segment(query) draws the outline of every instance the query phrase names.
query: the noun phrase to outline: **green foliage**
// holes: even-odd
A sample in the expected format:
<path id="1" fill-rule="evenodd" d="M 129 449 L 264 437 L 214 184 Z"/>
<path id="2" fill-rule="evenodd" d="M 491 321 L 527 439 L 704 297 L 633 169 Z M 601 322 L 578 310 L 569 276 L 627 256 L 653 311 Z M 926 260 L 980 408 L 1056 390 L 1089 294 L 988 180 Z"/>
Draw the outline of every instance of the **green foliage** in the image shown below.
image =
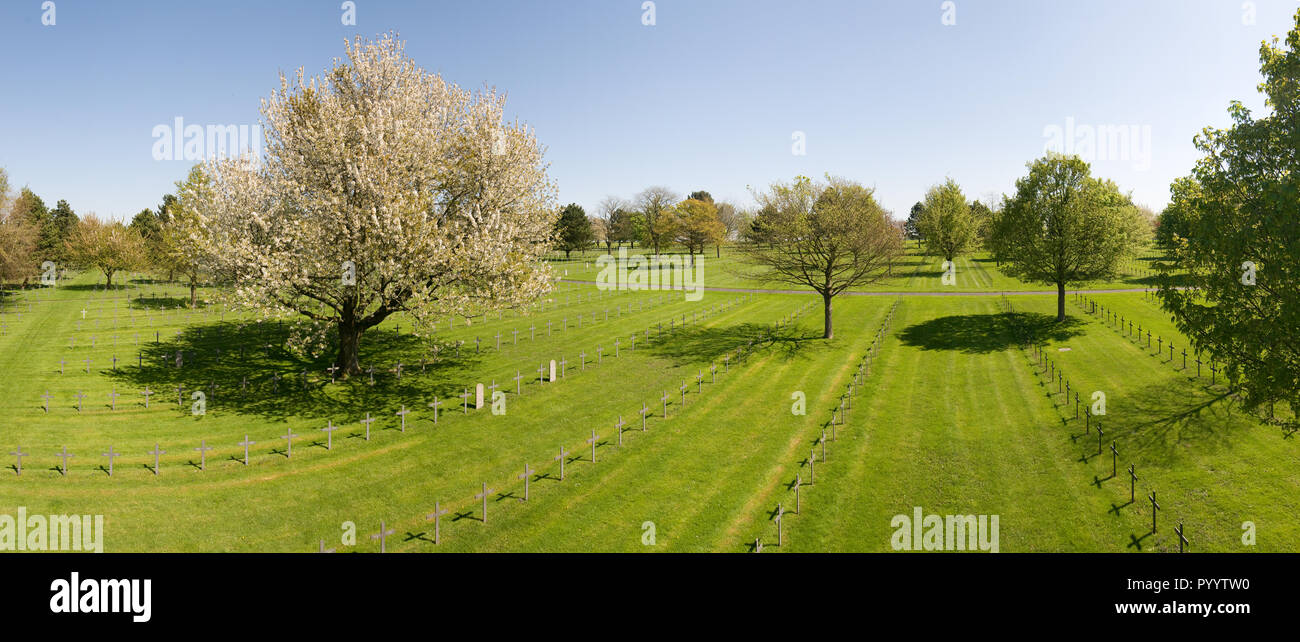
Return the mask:
<path id="1" fill-rule="evenodd" d="M 1058 289 L 1058 322 L 1065 319 L 1065 286 L 1115 277 L 1122 261 L 1132 256 L 1149 238 L 1149 228 L 1128 196 L 1121 194 L 1114 183 L 1091 178 L 1089 164 L 1077 157 L 1050 154 L 1029 164 L 1029 175 L 1017 180 L 1017 191 L 993 222 L 990 248 L 1007 274 L 1031 281 L 1056 285 Z"/>
<path id="2" fill-rule="evenodd" d="M 753 277 L 759 280 L 808 287 L 822 296 L 824 310 L 823 339 L 833 339 L 832 301 L 834 297 L 852 288 L 872 283 L 887 277 L 902 253 L 902 236 L 875 199 L 873 190 L 851 181 L 828 177 L 826 183 L 816 183 L 802 176 L 789 183 L 773 183 L 767 191 L 754 194 L 761 207 L 757 220 L 762 219 L 762 242 L 749 244 L 741 248 L 753 265 Z"/>
<path id="3" fill-rule="evenodd" d="M 1250 406 L 1283 400 L 1300 403 L 1300 278 L 1300 158 L 1295 154 L 1300 131 L 1300 19 L 1298 12 L 1295 27 L 1287 34 L 1285 49 L 1275 40 L 1261 46 L 1262 91 L 1271 113 L 1257 118 L 1238 101 L 1229 110 L 1233 123 L 1228 129 L 1208 128 L 1194 141 L 1201 154 L 1190 179 L 1182 179 L 1172 187 L 1174 198 L 1163 222 L 1184 227 L 1186 235 L 1174 228 L 1182 242 L 1174 243 L 1177 268 L 1187 271 L 1192 290 L 1176 289 L 1168 278 L 1161 282 L 1160 297 L 1181 331 L 1190 337 L 1197 348 L 1225 364 L 1228 375 Z"/>
<path id="4" fill-rule="evenodd" d="M 673 211 L 676 218 L 677 241 L 686 247 L 691 254 L 702 252 L 706 245 L 720 243 L 727 231 L 717 214 L 717 209 L 711 201 L 692 198 L 679 203 Z"/>
<path id="5" fill-rule="evenodd" d="M 569 204 L 562 210 L 561 215 L 556 224 L 556 248 L 565 252 L 567 257 L 573 250 L 584 249 L 592 243 L 594 236 L 591 223 L 582 207 L 576 204 Z"/>
<path id="6" fill-rule="evenodd" d="M 976 221 L 973 217 L 966 199 L 959 186 L 953 180 L 949 179 L 942 184 L 931 188 L 927 194 L 921 215 L 916 225 L 922 237 L 926 239 L 928 249 L 949 261 L 967 251 L 976 238 Z"/>

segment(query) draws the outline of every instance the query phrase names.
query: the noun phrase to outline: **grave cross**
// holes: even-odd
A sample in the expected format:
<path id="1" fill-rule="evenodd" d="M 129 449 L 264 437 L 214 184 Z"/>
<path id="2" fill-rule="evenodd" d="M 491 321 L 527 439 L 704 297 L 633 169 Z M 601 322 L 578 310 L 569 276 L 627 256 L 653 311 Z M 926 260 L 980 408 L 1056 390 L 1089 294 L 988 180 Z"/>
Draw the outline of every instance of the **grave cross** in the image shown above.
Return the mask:
<path id="1" fill-rule="evenodd" d="M 120 394 L 115 392 L 115 387 L 109 394 L 110 402 L 112 411 L 115 411 L 116 398 L 120 396 Z"/>
<path id="2" fill-rule="evenodd" d="M 23 457 L 28 456 L 29 453 L 23 452 L 22 447 L 18 445 L 16 451 L 8 453 L 11 455 L 16 456 L 16 465 L 15 469 L 18 476 L 21 476 L 22 468 L 22 461 Z"/>
<path id="3" fill-rule="evenodd" d="M 668 415 L 667 414 L 666 405 L 668 396 L 665 389 L 661 397 L 661 402 L 663 405 L 663 417 L 666 419 Z"/>
<path id="4" fill-rule="evenodd" d="M 86 371 L 88 375 L 90 372 L 90 364 L 92 363 L 92 359 L 88 358 L 87 358 L 83 360 L 85 362 L 86 366 Z"/>
<path id="5" fill-rule="evenodd" d="M 1117 444 L 1114 440 L 1110 449 L 1112 453 L 1112 478 L 1117 475 Z"/>
<path id="6" fill-rule="evenodd" d="M 1135 484 L 1138 479 L 1138 477 L 1135 472 L 1134 464 L 1130 464 L 1128 471 L 1130 474 L 1131 479 L 1130 496 L 1130 503 L 1133 503 L 1135 500 Z"/>
<path id="7" fill-rule="evenodd" d="M 580 353 L 581 369 L 583 371 L 585 371 L 585 359 L 586 355 L 585 350 Z"/>
<path id="8" fill-rule="evenodd" d="M 286 428 L 286 435 L 279 437 L 285 439 L 287 443 L 286 454 L 286 458 L 291 458 L 292 440 L 300 435 L 293 434 L 291 428 Z"/>
<path id="9" fill-rule="evenodd" d="M 565 457 L 570 453 L 566 451 L 562 445 L 560 449 L 559 455 L 558 455 L 552 459 L 560 462 L 560 481 L 563 481 L 564 477 L 564 471 Z"/>
<path id="10" fill-rule="evenodd" d="M 1179 538 L 1179 552 L 1182 553 L 1184 552 L 1184 545 L 1190 543 L 1184 535 L 1183 525 L 1180 521 L 1175 529 L 1175 531 Z"/>
<path id="11" fill-rule="evenodd" d="M 401 431 L 404 435 L 405 430 L 406 416 L 411 412 L 405 408 L 403 404 L 400 411 L 395 414 L 401 417 Z"/>
<path id="12" fill-rule="evenodd" d="M 201 442 L 200 447 L 193 449 L 200 452 L 201 456 L 200 470 L 203 471 L 206 467 L 206 452 L 213 449 L 212 447 L 206 447 L 206 441 L 204 438 Z"/>
<path id="13" fill-rule="evenodd" d="M 1097 455 L 1101 455 L 1102 451 L 1102 439 L 1104 432 L 1102 429 L 1100 422 L 1097 429 L 1098 435 L 1098 442 Z"/>
<path id="14" fill-rule="evenodd" d="M 332 432 L 339 428 L 332 425 L 332 420 L 327 420 L 327 427 L 318 429 L 327 433 L 327 450 L 332 450 Z"/>
<path id="15" fill-rule="evenodd" d="M 431 519 L 434 521 L 435 531 L 434 543 L 436 545 L 440 543 L 440 517 L 443 515 L 448 513 L 449 511 L 440 508 L 440 502 L 435 501 L 435 512 L 426 515 L 426 521 Z"/>
<path id="16" fill-rule="evenodd" d="M 566 375 L 567 358 L 562 358 L 559 363 L 561 367 L 561 378 L 564 378 Z"/>
<path id="17" fill-rule="evenodd" d="M 516 375 L 513 379 L 516 381 L 517 395 L 521 394 L 521 381 L 523 377 L 521 373 L 517 369 Z"/>
<path id="18" fill-rule="evenodd" d="M 495 489 L 489 489 L 484 481 L 482 484 L 482 492 L 476 495 L 475 498 L 482 500 L 482 524 L 486 526 L 487 520 L 487 502 L 488 498 L 492 492 L 495 492 Z"/>
<path id="19" fill-rule="evenodd" d="M 53 397 L 52 396 L 47 389 L 44 394 L 40 396 L 44 399 L 44 410 L 47 414 L 49 411 L 48 405 L 49 399 Z"/>
<path id="20" fill-rule="evenodd" d="M 376 539 L 380 541 L 381 549 L 381 554 L 386 552 L 386 537 L 395 533 L 395 530 L 387 528 L 385 522 L 381 519 L 381 527 L 379 532 L 375 534 L 371 534 L 370 537 L 373 541 Z"/>
<path id="21" fill-rule="evenodd" d="M 616 424 L 616 429 L 618 433 L 618 445 L 622 447 L 622 439 L 623 429 L 625 424 L 620 414 L 619 420 Z"/>
<path id="22" fill-rule="evenodd" d="M 1152 533 L 1157 533 L 1157 512 L 1160 507 L 1156 500 L 1154 491 L 1150 491 L 1149 499 L 1150 499 L 1152 506 Z"/>
<path id="23" fill-rule="evenodd" d="M 810 456 L 808 460 L 810 471 L 810 480 L 809 484 L 811 485 L 815 484 L 815 469 L 816 451 L 815 447 L 810 450 Z"/>
<path id="24" fill-rule="evenodd" d="M 471 394 L 467 388 L 465 388 L 463 394 L 458 396 L 461 396 L 463 401 L 463 414 L 468 414 L 468 399 Z"/>
<path id="25" fill-rule="evenodd" d="M 529 497 L 529 476 L 536 472 L 536 471 L 530 468 L 526 462 L 523 470 L 525 471 L 516 477 L 523 479 L 525 487 L 524 490 L 525 492 L 523 500 L 527 501 Z"/>
<path id="26" fill-rule="evenodd" d="M 113 465 L 114 461 L 120 454 L 113 451 L 111 444 L 107 452 L 101 454 L 109 459 L 108 475 L 111 477 L 113 473 Z"/>
<path id="27" fill-rule="evenodd" d="M 365 440 L 370 441 L 370 436 L 371 426 L 374 420 L 368 412 L 367 413 L 365 419 L 360 422 L 366 425 Z"/>
<path id="28" fill-rule="evenodd" d="M 244 456 L 243 463 L 246 467 L 248 465 L 249 457 L 249 446 L 257 443 L 249 440 L 248 435 L 246 434 L 243 441 L 237 444 L 244 447 Z"/>
<path id="29" fill-rule="evenodd" d="M 596 453 L 597 441 L 600 437 L 596 434 L 595 430 L 592 430 L 592 437 L 586 441 L 591 445 L 592 451 L 592 462 L 596 464 Z"/>
<path id="30" fill-rule="evenodd" d="M 538 383 L 541 385 L 545 383 L 546 364 L 540 364 L 538 369 L 539 379 Z"/>
<path id="31" fill-rule="evenodd" d="M 801 505 L 800 498 L 800 488 L 802 484 L 801 476 L 797 475 L 794 485 L 794 489 L 796 497 L 796 507 L 795 514 L 800 514 L 800 509 Z"/>
<path id="32" fill-rule="evenodd" d="M 436 426 L 437 422 L 438 410 L 442 402 L 441 403 L 435 395 L 434 401 L 426 405 L 433 408 L 434 412 L 434 420 L 433 422 Z"/>
<path id="33" fill-rule="evenodd" d="M 646 430 L 646 417 L 649 410 L 645 403 L 643 402 L 643 406 L 640 412 L 642 421 L 642 431 L 645 432 Z"/>
<path id="34" fill-rule="evenodd" d="M 79 392 L 74 396 L 78 399 L 78 412 L 82 412 L 82 401 L 86 396 L 81 391 L 77 391 Z"/>
<path id="35" fill-rule="evenodd" d="M 784 512 L 783 507 L 778 503 L 775 519 L 778 532 L 778 546 L 782 546 L 783 542 L 782 531 L 782 524 Z"/>
<path id="36" fill-rule="evenodd" d="M 75 455 L 68 453 L 65 446 L 64 446 L 61 453 L 56 454 L 56 456 L 61 458 L 62 462 L 61 467 L 61 474 L 66 476 L 67 472 L 67 459 L 70 458 L 75 457 Z"/>

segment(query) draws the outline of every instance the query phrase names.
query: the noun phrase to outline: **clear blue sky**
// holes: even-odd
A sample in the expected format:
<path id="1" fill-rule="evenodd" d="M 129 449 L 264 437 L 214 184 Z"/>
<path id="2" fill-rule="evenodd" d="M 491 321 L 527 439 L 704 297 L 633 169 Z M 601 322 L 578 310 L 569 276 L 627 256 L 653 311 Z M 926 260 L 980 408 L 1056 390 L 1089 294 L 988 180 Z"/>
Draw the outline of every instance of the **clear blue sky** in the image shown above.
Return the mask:
<path id="1" fill-rule="evenodd" d="M 495 86 L 509 93 L 508 110 L 538 131 L 563 202 L 578 202 L 592 211 L 603 195 L 629 196 L 658 183 L 682 193 L 705 188 L 717 198 L 749 203 L 748 187 L 829 172 L 876 186 L 882 203 L 902 216 L 932 183 L 952 176 L 972 198 L 1011 190 L 1025 163 L 1043 153 L 1046 128 L 1067 123 L 1150 127 L 1150 168 L 1135 158 L 1095 161 L 1094 173 L 1114 179 L 1139 202 L 1162 208 L 1171 179 L 1187 173 L 1196 157 L 1191 138 L 1205 125 L 1223 126 L 1232 98 L 1260 110 L 1258 52 L 1260 41 L 1290 29 L 1296 0 L 1257 0 L 1256 25 L 1246 25 L 1240 0 L 956 0 L 956 26 L 943 26 L 941 0 L 765 1 L 657 0 L 655 26 L 642 25 L 642 0 L 423 2 L 356 1 L 357 26 L 341 25 L 341 0 L 290 2 L 56 0 L 56 26 L 41 25 L 41 0 L 6 0 L 0 7 L 0 54 L 6 66 L 0 104 L 0 161 L 15 186 L 29 186 L 50 204 L 65 198 L 78 213 L 123 218 L 156 204 L 189 169 L 185 161 L 154 161 L 152 128 L 180 117 L 193 124 L 256 124 L 260 98 L 270 94 L 281 71 L 317 74 L 343 52 L 343 39 L 397 30 L 417 63 L 465 87 Z M 806 156 L 790 153 L 795 131 L 806 133 Z"/>

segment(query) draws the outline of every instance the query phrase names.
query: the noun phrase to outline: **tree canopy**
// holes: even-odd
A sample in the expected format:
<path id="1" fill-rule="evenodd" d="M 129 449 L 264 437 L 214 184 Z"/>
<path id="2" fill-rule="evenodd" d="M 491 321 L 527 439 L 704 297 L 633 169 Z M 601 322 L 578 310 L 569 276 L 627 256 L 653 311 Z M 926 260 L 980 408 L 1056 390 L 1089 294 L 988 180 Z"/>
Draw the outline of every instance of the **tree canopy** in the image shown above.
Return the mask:
<path id="1" fill-rule="evenodd" d="M 869 284 L 887 276 L 903 251 L 901 234 L 875 199 L 873 190 L 851 181 L 830 177 L 823 184 L 798 176 L 792 183 L 773 183 L 767 190 L 754 194 L 759 206 L 763 242 L 747 244 L 742 249 L 755 267 L 753 275 L 755 279 L 808 287 L 822 295 L 824 306 L 824 338 L 833 338 L 832 302 L 834 297 L 853 287 Z"/>
<path id="2" fill-rule="evenodd" d="M 1185 272 L 1187 289 L 1178 288 L 1172 278 L 1162 278 L 1159 296 L 1181 332 L 1188 336 L 1196 349 L 1221 363 L 1248 406 L 1284 400 L 1300 408 L 1300 258 L 1300 228 L 1295 224 L 1300 207 L 1300 160 L 1295 151 L 1300 135 L 1300 16 L 1297 12 L 1295 25 L 1281 45 L 1278 39 L 1263 43 L 1259 52 L 1268 114 L 1257 116 L 1237 101 L 1228 109 L 1233 124 L 1226 129 L 1206 128 L 1194 141 L 1202 156 L 1196 163 L 1191 176 L 1175 181 L 1171 188 L 1172 200 L 1161 221 L 1161 239 L 1173 248 L 1175 266 Z"/>
<path id="3" fill-rule="evenodd" d="M 541 147 L 530 129 L 504 120 L 505 97 L 490 88 L 474 94 L 422 69 L 404 53 L 403 45 L 391 33 L 376 41 L 353 40 L 320 78 L 307 79 L 301 68 L 292 80 L 281 75 L 280 89 L 262 103 L 266 142 L 264 162 L 234 159 L 213 162 L 206 170 L 213 184 L 212 196 L 198 212 L 198 240 L 222 277 L 235 283 L 229 300 L 268 316 L 297 315 L 292 346 L 314 353 L 325 347 L 332 331 L 337 337 L 336 365 L 345 374 L 358 374 L 361 334 L 399 312 L 409 317 L 419 334 L 427 334 L 436 315 L 452 313 L 469 316 L 504 307 L 524 305 L 550 289 L 551 271 L 541 259 L 551 246 L 557 210 Z"/>
<path id="4" fill-rule="evenodd" d="M 1128 196 L 1121 194 L 1114 182 L 1092 178 L 1089 164 L 1077 157 L 1051 154 L 1028 164 L 1029 174 L 1017 180 L 1015 195 L 1007 201 L 993 223 L 991 249 L 1006 273 L 1026 280 L 1056 285 L 1058 292 L 1058 322 L 1065 319 L 1065 289 L 1068 285 L 1114 277 L 1121 262 L 1135 253 L 1149 238 L 1149 229 Z"/>

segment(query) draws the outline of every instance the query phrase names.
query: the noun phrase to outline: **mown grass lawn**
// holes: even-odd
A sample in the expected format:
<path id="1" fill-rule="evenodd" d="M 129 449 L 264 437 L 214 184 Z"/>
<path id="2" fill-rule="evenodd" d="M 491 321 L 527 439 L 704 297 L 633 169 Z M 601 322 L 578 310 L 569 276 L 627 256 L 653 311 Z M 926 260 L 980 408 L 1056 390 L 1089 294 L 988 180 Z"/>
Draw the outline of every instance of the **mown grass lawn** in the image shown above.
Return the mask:
<path id="1" fill-rule="evenodd" d="M 758 538 L 768 551 L 888 551 L 896 514 L 997 514 L 1002 551 L 1176 551 L 1173 525 L 1183 521 L 1194 551 L 1292 550 L 1300 530 L 1295 440 L 1233 405 L 1225 390 L 1090 317 L 1072 303 L 1068 324 L 1053 324 L 1054 297 L 1012 295 L 1013 317 L 996 297 L 901 297 L 893 322 L 848 415 L 793 515 L 793 479 L 809 481 L 808 458 L 895 297 L 843 297 L 836 302 L 837 337 L 823 342 L 819 301 L 808 295 L 707 293 L 699 303 L 661 292 L 603 293 L 589 285 L 565 284 L 541 306 L 439 328 L 436 360 L 398 317 L 363 338 L 363 359 L 376 374 L 330 384 L 328 353 L 304 359 L 277 348 L 281 331 L 212 305 L 209 313 L 178 310 L 180 288 L 140 281 L 105 296 L 85 274 L 66 287 L 6 297 L 0 351 L 1 446 L 26 451 L 22 475 L 0 475 L 0 512 L 104 514 L 107 551 L 309 551 L 321 541 L 342 551 L 377 552 L 380 520 L 396 531 L 386 542 L 389 551 L 747 551 Z M 1036 327 L 1053 360 L 1085 400 L 1097 389 L 1108 395 L 1103 456 L 1063 395 L 1014 339 L 1017 322 Z M 1167 317 L 1139 294 L 1098 294 L 1098 299 L 1182 345 Z M 480 382 L 505 392 L 505 414 L 462 409 L 461 392 Z M 963 270 L 971 288 L 996 289 L 1004 277 L 988 266 Z M 564 358 L 564 379 L 539 384 L 537 367 Z M 773 516 L 778 502 L 786 509 L 784 546 L 777 548 Z M 444 510 L 438 547 L 426 516 L 437 502 Z M 1161 501 L 1160 529 L 1150 536 L 1150 490 Z M 1128 505 L 1128 464 L 1139 472 L 1138 501 Z M 1257 525 L 1258 546 L 1241 546 L 1242 522 Z M 206 414 L 194 416 L 190 392 L 208 392 Z M 65 477 L 55 454 L 64 447 L 76 455 Z M 1110 440 L 1119 448 L 1119 477 L 1110 478 Z M 795 392 L 806 396 L 806 415 L 792 414 Z M 152 472 L 154 443 L 163 447 L 160 476 Z M 105 450 L 123 453 L 109 478 Z M 356 544 L 341 542 L 347 524 L 355 526 Z M 486 523 L 478 492 L 490 487 Z M 212 446 L 200 471 L 199 442 Z M 442 401 L 436 426 L 427 403 Z M 298 435 L 288 458 L 285 431 Z M 253 439 L 245 467 L 241 439 Z M 374 416 L 369 442 L 361 419 Z M 925 279 L 910 282 L 916 292 L 930 288 Z M 405 434 L 396 413 L 409 409 Z M 157 393 L 144 408 L 144 386 Z M 595 464 L 588 439 L 597 432 Z M 323 428 L 337 425 L 330 446 Z"/>

